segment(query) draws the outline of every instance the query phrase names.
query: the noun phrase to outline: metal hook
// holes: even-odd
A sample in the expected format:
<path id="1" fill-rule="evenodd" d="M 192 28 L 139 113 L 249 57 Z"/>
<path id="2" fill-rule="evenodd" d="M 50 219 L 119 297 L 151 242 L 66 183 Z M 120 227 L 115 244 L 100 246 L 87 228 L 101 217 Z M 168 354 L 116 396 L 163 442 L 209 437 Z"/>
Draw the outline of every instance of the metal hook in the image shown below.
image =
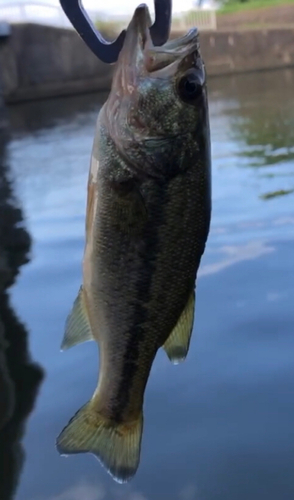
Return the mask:
<path id="1" fill-rule="evenodd" d="M 150 32 L 152 40 L 154 45 L 160 46 L 166 43 L 168 39 L 170 34 L 172 14 L 172 0 L 154 0 L 155 12 L 155 20 L 154 24 L 150 28 Z"/>
<path id="2" fill-rule="evenodd" d="M 61 6 L 69 20 L 80 36 L 96 56 L 102 61 L 106 63 L 112 63 L 116 62 L 124 42 L 126 32 L 124 29 L 115 41 L 111 42 L 106 41 L 95 27 L 86 12 L 82 4 L 82 0 L 60 0 Z M 155 22 L 150 28 L 150 32 L 154 45 L 163 45 L 168 39 L 171 25 L 172 9 L 172 0 L 154 0 L 155 10 Z"/>

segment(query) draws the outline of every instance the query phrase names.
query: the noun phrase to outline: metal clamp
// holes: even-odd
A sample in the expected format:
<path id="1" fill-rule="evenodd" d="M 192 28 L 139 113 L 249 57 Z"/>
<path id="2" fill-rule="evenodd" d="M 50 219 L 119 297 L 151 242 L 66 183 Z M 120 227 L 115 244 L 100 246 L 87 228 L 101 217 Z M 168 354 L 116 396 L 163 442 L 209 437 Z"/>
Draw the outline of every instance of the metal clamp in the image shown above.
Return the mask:
<path id="1" fill-rule="evenodd" d="M 61 6 L 69 20 L 80 36 L 96 56 L 102 61 L 106 63 L 112 63 L 116 62 L 124 42 L 126 32 L 124 29 L 115 41 L 111 42 L 106 41 L 101 34 L 95 27 L 86 12 L 82 4 L 81 0 L 60 0 Z M 154 0 L 155 12 L 155 22 L 150 28 L 150 32 L 154 45 L 159 46 L 164 44 L 168 39 L 170 32 L 172 12 L 172 0 Z"/>

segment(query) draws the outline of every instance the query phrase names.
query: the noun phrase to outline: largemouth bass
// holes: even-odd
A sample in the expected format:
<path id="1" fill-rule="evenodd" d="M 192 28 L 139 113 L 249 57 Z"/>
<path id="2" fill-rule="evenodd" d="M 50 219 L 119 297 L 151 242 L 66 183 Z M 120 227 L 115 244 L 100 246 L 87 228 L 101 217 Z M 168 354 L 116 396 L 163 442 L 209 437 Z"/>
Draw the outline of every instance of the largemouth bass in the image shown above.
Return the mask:
<path id="1" fill-rule="evenodd" d="M 57 439 L 57 449 L 63 454 L 90 452 L 95 455 L 118 482 L 128 481 L 138 469 L 143 423 L 143 404 L 145 388 L 154 359 L 159 348 L 163 346 L 169 358 L 176 363 L 184 359 L 188 352 L 194 317 L 196 275 L 205 246 L 209 230 L 211 206 L 210 167 L 210 136 L 204 64 L 200 56 L 197 30 L 193 30 L 182 38 L 170 41 L 161 47 L 154 47 L 149 32 L 151 22 L 148 8 L 144 5 L 137 9 L 128 27 L 125 42 L 116 65 L 110 94 L 98 117 L 89 175 L 86 224 L 86 241 L 83 265 L 83 283 L 67 321 L 62 349 L 93 339 L 98 342 L 100 360 L 98 385 L 91 400 L 75 415 Z"/>

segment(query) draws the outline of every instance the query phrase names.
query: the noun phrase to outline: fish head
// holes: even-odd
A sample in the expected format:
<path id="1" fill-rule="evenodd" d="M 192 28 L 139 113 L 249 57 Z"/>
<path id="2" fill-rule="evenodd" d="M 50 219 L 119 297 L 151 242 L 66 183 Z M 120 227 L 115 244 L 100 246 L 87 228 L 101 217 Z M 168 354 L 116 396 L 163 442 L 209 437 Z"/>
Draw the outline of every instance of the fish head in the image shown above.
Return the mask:
<path id="1" fill-rule="evenodd" d="M 169 41 L 164 45 L 159 47 L 153 45 L 149 29 L 151 22 L 150 14 L 146 5 L 140 5 L 136 10 L 127 30 L 126 38 L 115 69 L 111 91 L 105 106 L 105 111 L 108 131 L 118 150 L 133 165 L 138 169 L 147 171 L 153 175 L 171 175 L 180 169 L 187 168 L 199 150 L 203 131 L 209 134 L 205 69 L 200 53 L 197 29 L 192 29 L 183 37 Z"/>

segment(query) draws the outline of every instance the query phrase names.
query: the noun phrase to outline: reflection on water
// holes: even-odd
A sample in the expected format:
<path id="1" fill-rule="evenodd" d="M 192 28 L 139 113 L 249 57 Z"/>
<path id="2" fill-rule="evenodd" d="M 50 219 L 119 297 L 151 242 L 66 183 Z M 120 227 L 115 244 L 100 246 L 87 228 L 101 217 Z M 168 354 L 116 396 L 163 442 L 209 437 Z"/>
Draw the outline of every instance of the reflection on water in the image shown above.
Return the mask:
<path id="1" fill-rule="evenodd" d="M 245 111 L 242 120 L 234 119 L 234 128 L 237 139 L 245 142 L 248 148 L 240 154 L 247 156 L 250 159 L 249 166 L 259 167 L 276 164 L 280 162 L 294 160 L 294 128 L 293 109 L 290 113 L 287 107 L 285 110 L 279 110 L 275 113 L 261 113 L 260 110 L 255 110 L 255 113 L 249 113 Z"/>
<path id="2" fill-rule="evenodd" d="M 246 166 L 257 167 L 272 165 L 276 165 L 284 161 L 289 162 L 294 159 L 294 102 L 293 98 L 294 78 L 293 70 L 262 72 L 254 79 L 246 74 L 231 80 L 229 84 L 223 86 L 221 95 L 232 102 L 228 110 L 228 115 L 230 119 L 231 136 L 241 144 L 239 155 L 247 158 Z M 218 84 L 212 81 L 212 88 Z"/>
<path id="3" fill-rule="evenodd" d="M 228 112 L 231 123 L 231 133 L 233 138 L 243 143 L 240 154 L 249 158 L 248 166 L 262 166 L 276 164 L 284 160 L 289 161 L 294 158 L 294 104 L 293 99 L 294 77 L 293 70 L 262 72 L 253 80 L 250 75 L 243 75 L 232 80 L 228 85 L 223 85 L 221 96 L 236 104 L 229 107 Z M 218 82 L 212 81 L 212 90 Z"/>
<path id="4" fill-rule="evenodd" d="M 29 327 L 31 351 L 46 370 L 46 378 L 25 434 L 26 463 L 15 500 L 289 500 L 294 498 L 293 464 L 294 460 L 294 400 L 293 328 L 294 320 L 293 256 L 294 252 L 294 193 L 262 199 L 268 193 L 281 193 L 293 189 L 293 93 L 294 71 L 288 70 L 213 79 L 209 82 L 213 162 L 213 213 L 210 236 L 199 274 L 195 323 L 189 355 L 185 363 L 177 367 L 172 366 L 161 351 L 155 361 L 146 392 L 145 425 L 141 465 L 136 478 L 127 486 L 116 486 L 90 455 L 79 456 L 66 460 L 59 457 L 54 446 L 56 436 L 63 424 L 94 392 L 97 369 L 97 350 L 92 342 L 60 354 L 59 349 L 65 321 L 81 281 L 87 177 L 96 118 L 102 96 L 92 95 L 24 104 L 8 109 L 14 129 L 7 148 L 9 165 L 16 193 L 21 201 L 28 229 L 33 238 L 33 259 L 25 266 L 10 293 L 19 315 Z M 11 375 L 5 370 L 7 413 L 9 408 L 9 379 Z"/>
<path id="5" fill-rule="evenodd" d="M 256 188 L 260 188 L 256 193 L 262 201 L 275 198 L 287 192 L 293 202 L 294 176 L 293 166 L 294 152 L 294 102 L 293 98 L 294 78 L 294 73 L 292 69 L 281 71 L 272 71 L 240 75 L 230 78 L 222 78 L 212 79 L 210 83 L 211 107 L 212 120 L 215 118 L 216 139 L 213 144 L 215 156 L 218 164 L 225 168 L 235 167 L 250 168 L 256 168 L 256 172 L 250 175 L 242 174 L 243 178 L 254 180 Z M 222 156 L 222 149 L 224 145 L 230 156 Z M 234 169 L 234 176 L 238 173 Z M 220 144 L 217 136 L 221 138 Z"/>
<path id="6" fill-rule="evenodd" d="M 268 200 L 272 198 L 274 198 L 280 196 L 284 196 L 290 194 L 292 194 L 294 191 L 294 189 L 290 189 L 286 190 L 285 189 L 283 190 L 279 190 L 267 193 L 264 194 L 260 196 L 263 199 Z"/>
<path id="7" fill-rule="evenodd" d="M 25 458 L 25 453 L 21 443 L 25 429 L 26 420 L 33 409 L 38 388 L 43 377 L 43 373 L 40 367 L 31 361 L 28 350 L 28 334 L 24 326 L 17 317 L 10 303 L 8 288 L 12 286 L 19 272 L 21 266 L 27 263 L 31 242 L 29 235 L 22 226 L 22 214 L 20 209 L 16 207 L 5 157 L 5 139 L 2 134 L 0 138 L 0 500 L 12 500 L 15 495 Z"/>

